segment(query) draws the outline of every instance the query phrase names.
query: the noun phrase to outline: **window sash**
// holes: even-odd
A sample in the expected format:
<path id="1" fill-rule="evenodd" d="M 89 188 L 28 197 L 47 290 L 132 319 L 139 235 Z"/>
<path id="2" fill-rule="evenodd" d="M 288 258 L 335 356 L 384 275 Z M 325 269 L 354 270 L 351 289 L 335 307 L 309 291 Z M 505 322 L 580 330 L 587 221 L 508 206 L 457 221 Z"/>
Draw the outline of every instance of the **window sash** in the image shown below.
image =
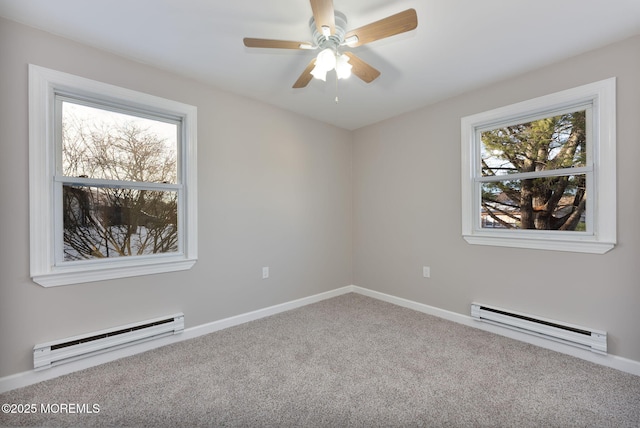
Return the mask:
<path id="1" fill-rule="evenodd" d="M 74 93 L 70 91 L 60 91 L 56 90 L 54 94 L 54 119 L 55 149 L 55 167 L 54 169 L 56 178 L 61 177 L 67 177 L 63 174 L 62 157 L 63 149 L 62 126 L 63 103 L 67 102 L 97 109 L 145 119 L 168 123 L 177 126 L 176 167 L 177 165 L 176 177 L 177 183 L 183 183 L 185 179 L 183 168 L 183 161 L 185 154 L 184 133 L 183 118 L 178 116 L 158 111 L 153 113 L 148 110 L 135 105 L 127 106 L 119 102 L 102 100 L 78 92 Z"/>
<path id="2" fill-rule="evenodd" d="M 146 190 L 175 193 L 176 201 L 176 212 L 177 216 L 175 225 L 177 236 L 176 247 L 176 251 L 169 251 L 144 254 L 130 254 L 121 257 L 132 258 L 152 258 L 162 254 L 184 255 L 184 222 L 180 207 L 184 205 L 182 200 L 184 199 L 181 186 L 177 190 L 175 185 L 167 185 L 164 189 L 157 186 L 152 187 L 148 186 L 144 187 L 132 186 L 120 186 L 116 187 L 109 184 L 104 185 L 83 185 L 81 187 L 112 189 Z M 101 258 L 91 258 L 79 260 L 65 260 L 65 253 L 66 244 L 64 239 L 65 229 L 65 225 L 64 218 L 65 214 L 64 197 L 64 189 L 65 185 L 78 186 L 78 183 L 72 183 L 61 181 L 56 181 L 54 193 L 55 197 L 54 203 L 55 207 L 54 222 L 55 220 L 55 237 L 54 241 L 55 249 L 55 266 L 59 267 L 67 265 L 86 263 L 90 261 L 97 261 Z M 120 258 L 112 257 L 104 257 L 104 259 L 113 261 Z M 98 222 L 104 227 L 103 221 Z M 98 207 L 91 206 L 91 210 Z M 135 242 L 135 239 L 129 242 Z"/>

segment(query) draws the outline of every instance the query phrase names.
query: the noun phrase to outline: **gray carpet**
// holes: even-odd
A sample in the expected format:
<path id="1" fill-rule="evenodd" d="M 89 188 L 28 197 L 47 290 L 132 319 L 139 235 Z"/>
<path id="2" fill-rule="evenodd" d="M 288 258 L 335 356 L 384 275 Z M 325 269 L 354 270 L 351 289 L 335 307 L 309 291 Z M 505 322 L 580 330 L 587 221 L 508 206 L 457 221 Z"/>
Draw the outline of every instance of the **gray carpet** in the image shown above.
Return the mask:
<path id="1" fill-rule="evenodd" d="M 0 395 L 0 403 L 46 403 L 98 404 L 99 413 L 79 414 L 0 414 L 0 426 L 149 426 L 336 427 L 415 427 L 640 427 L 640 377 L 615 370 L 356 294 L 346 295 L 127 358 Z"/>

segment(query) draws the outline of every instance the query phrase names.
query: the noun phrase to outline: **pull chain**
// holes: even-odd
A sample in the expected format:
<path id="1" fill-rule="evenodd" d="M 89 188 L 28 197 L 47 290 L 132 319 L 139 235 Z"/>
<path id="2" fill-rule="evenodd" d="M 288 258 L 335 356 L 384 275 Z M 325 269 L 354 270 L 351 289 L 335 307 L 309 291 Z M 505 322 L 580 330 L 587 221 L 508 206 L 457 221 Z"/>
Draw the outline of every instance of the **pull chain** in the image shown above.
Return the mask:
<path id="1" fill-rule="evenodd" d="M 335 103 L 337 104 L 339 103 L 338 90 L 338 79 L 337 74 L 336 72 L 335 86 L 335 90 L 336 94 L 335 99 Z"/>

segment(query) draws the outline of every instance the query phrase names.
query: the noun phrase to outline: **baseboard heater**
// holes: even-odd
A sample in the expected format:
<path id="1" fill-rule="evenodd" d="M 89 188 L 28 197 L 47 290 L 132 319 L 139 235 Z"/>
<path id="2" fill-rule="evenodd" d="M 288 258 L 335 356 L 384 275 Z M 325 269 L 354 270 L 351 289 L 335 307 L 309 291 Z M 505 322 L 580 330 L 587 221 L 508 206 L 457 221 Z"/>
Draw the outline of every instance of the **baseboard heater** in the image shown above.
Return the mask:
<path id="1" fill-rule="evenodd" d="M 82 335 L 36 345 L 34 349 L 34 369 L 39 370 L 109 351 L 170 335 L 179 333 L 184 330 L 184 315 L 181 313 L 170 316 L 157 318 Z"/>
<path id="2" fill-rule="evenodd" d="M 589 350 L 602 354 L 607 354 L 607 332 L 595 330 L 565 323 L 536 317 L 499 308 L 487 306 L 472 302 L 471 309 L 471 315 L 474 319 L 522 332 Z"/>

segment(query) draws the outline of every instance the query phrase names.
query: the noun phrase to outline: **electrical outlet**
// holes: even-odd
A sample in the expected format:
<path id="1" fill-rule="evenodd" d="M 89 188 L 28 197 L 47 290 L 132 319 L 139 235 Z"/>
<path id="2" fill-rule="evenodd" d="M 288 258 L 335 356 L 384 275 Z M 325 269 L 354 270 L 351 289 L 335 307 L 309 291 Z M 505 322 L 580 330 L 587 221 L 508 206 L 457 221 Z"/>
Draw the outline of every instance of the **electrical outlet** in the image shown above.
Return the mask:
<path id="1" fill-rule="evenodd" d="M 269 267 L 263 267 L 262 270 L 262 279 L 266 279 L 269 278 Z"/>
<path id="2" fill-rule="evenodd" d="M 430 276 L 430 267 L 426 266 L 423 266 L 423 277 L 425 278 L 429 278 Z"/>

